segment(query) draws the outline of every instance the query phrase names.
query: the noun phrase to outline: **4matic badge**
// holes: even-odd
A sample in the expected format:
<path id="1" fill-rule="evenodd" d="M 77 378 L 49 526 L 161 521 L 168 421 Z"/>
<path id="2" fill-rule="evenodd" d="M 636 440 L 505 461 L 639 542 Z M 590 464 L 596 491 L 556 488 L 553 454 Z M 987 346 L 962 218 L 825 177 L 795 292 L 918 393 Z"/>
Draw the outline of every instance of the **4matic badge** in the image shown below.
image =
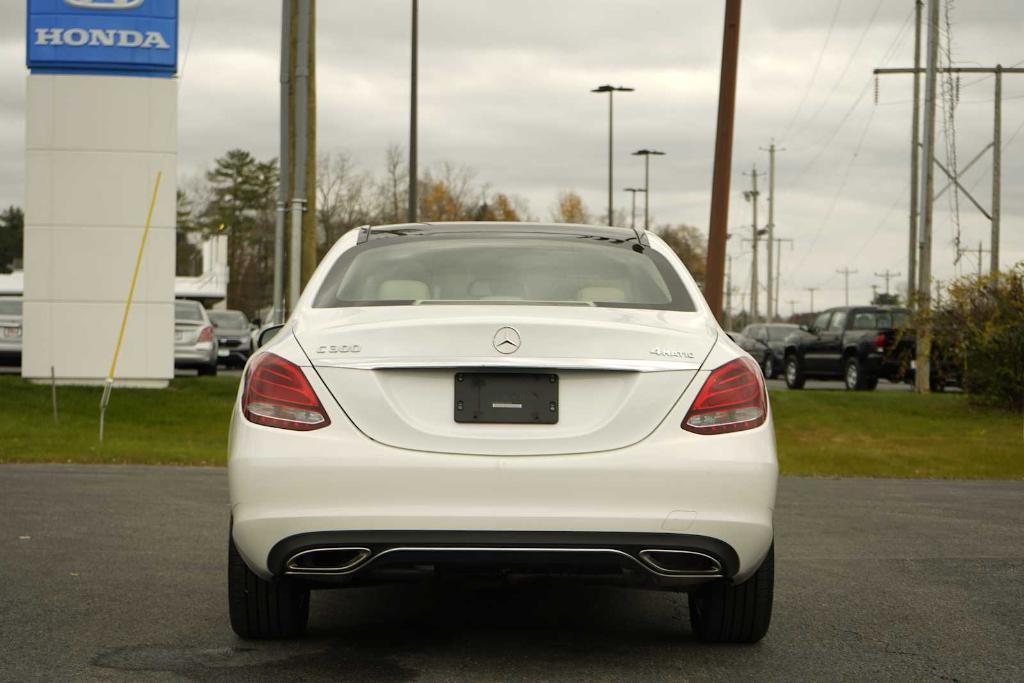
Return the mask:
<path id="1" fill-rule="evenodd" d="M 650 352 L 651 354 L 664 357 L 676 358 L 693 360 L 695 357 L 693 353 L 689 352 L 664 349 L 655 346 Z"/>

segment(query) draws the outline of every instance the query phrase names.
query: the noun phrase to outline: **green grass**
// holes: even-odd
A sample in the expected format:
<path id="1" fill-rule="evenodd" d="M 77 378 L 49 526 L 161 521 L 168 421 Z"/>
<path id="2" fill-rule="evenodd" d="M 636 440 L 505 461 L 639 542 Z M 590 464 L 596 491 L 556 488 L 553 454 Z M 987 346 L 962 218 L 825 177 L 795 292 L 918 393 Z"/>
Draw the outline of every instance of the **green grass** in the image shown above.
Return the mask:
<path id="1" fill-rule="evenodd" d="M 1024 479 L 1024 422 L 1021 415 L 989 408 L 972 408 L 964 395 L 954 393 L 921 395 L 911 393 L 798 391 L 772 393 L 771 398 L 774 413 L 781 473 L 792 475 L 933 478 L 969 478 Z"/>
<path id="2" fill-rule="evenodd" d="M 225 465 L 228 425 L 239 377 L 185 378 L 173 380 L 168 390 L 114 389 L 106 415 L 105 440 L 101 447 L 98 440 L 99 405 L 102 389 L 90 387 L 58 387 L 59 423 L 55 425 L 52 416 L 50 387 L 30 384 L 14 376 L 0 376 L 0 462 L 50 462 L 191 465 Z"/>
<path id="3" fill-rule="evenodd" d="M 772 393 L 781 470 L 784 474 L 819 476 L 1024 479 L 1024 435 L 1021 415 L 995 410 L 970 407 L 963 395 L 950 394 L 919 396 L 909 393 L 807 391 Z M 115 389 L 107 413 L 106 441 L 101 448 L 98 442 L 99 388 L 59 387 L 60 423 L 53 424 L 49 387 L 29 384 L 14 376 L 0 376 L 0 462 L 47 462 L 224 465 L 228 422 L 238 383 L 238 377 L 176 379 L 166 391 Z"/>

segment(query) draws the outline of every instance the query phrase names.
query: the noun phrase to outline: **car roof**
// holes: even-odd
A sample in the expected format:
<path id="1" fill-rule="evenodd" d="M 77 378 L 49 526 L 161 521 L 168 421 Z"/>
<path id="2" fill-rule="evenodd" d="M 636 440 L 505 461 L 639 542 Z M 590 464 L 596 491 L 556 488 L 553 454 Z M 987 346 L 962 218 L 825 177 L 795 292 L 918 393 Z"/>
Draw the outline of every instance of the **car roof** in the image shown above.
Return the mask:
<path id="1" fill-rule="evenodd" d="M 415 237 L 450 235 L 529 235 L 586 238 L 618 244 L 638 241 L 638 233 L 629 228 L 562 223 L 495 222 L 421 222 L 379 226 L 362 228 L 358 242 L 386 238 Z"/>

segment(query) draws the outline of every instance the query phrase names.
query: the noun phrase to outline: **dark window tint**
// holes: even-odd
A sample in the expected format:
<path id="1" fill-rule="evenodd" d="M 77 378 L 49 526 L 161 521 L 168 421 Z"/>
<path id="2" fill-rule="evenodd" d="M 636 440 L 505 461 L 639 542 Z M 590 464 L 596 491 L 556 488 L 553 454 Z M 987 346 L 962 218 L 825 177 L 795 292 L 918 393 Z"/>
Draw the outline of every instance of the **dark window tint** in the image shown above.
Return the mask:
<path id="1" fill-rule="evenodd" d="M 201 305 L 195 302 L 175 302 L 175 319 L 178 320 L 194 322 L 200 322 L 204 321 Z"/>
<path id="2" fill-rule="evenodd" d="M 249 323 L 245 315 L 239 311 L 209 311 L 208 316 L 215 327 L 231 329 L 243 329 L 248 327 Z"/>
<path id="3" fill-rule="evenodd" d="M 768 339 L 771 341 L 782 341 L 799 328 L 795 325 L 772 325 L 767 327 L 768 333 Z"/>
<path id="4" fill-rule="evenodd" d="M 640 253 L 628 247 L 589 242 L 579 238 L 476 236 L 407 238 L 373 241 L 345 252 L 328 274 L 313 303 L 318 308 L 353 306 L 452 303 L 508 303 L 574 305 L 695 311 L 695 307 L 684 286 L 666 259 L 649 248 Z"/>

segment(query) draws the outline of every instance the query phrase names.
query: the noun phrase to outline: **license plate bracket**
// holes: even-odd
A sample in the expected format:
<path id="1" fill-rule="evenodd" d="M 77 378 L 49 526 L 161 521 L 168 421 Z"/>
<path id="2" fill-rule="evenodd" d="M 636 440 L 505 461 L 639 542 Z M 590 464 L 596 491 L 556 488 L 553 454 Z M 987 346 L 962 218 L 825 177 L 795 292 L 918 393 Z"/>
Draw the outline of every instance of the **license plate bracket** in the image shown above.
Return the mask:
<path id="1" fill-rule="evenodd" d="M 455 392 L 454 418 L 456 423 L 498 424 L 557 424 L 559 414 L 558 391 L 558 375 L 551 373 L 511 371 L 507 372 L 457 372 L 454 378 Z"/>

